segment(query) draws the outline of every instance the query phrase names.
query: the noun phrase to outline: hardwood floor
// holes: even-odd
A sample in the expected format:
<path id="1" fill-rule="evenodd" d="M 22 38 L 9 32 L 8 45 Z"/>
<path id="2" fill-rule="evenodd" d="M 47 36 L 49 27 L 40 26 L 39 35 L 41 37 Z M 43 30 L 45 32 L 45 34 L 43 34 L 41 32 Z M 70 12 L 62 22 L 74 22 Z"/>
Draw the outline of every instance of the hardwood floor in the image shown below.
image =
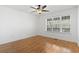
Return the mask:
<path id="1" fill-rule="evenodd" d="M 60 40 L 53 38 L 46 37 L 38 35 L 33 37 L 23 39 L 21 40 L 16 41 L 12 42 L 6 44 L 0 45 L 0 52 L 5 53 L 46 53 L 46 52 L 46 48 L 48 51 L 47 52 L 49 52 L 50 50 L 54 50 L 52 49 L 51 48 L 51 47 L 45 45 L 49 44 L 54 45 L 61 47 L 67 48 L 71 50 L 73 52 L 78 53 L 79 52 L 79 48 L 76 43 L 72 42 L 71 42 Z M 54 51 L 51 51 L 52 52 Z"/>

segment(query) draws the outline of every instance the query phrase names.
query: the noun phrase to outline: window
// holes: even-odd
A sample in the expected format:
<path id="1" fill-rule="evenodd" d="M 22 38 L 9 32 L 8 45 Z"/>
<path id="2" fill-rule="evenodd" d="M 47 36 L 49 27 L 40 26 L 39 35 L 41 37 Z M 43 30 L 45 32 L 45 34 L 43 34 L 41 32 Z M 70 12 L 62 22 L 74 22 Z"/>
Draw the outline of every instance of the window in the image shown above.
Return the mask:
<path id="1" fill-rule="evenodd" d="M 70 16 L 62 16 L 60 17 L 55 17 L 47 19 L 47 31 L 54 32 L 70 32 Z"/>
<path id="2" fill-rule="evenodd" d="M 48 19 L 47 20 L 47 31 L 52 31 L 52 18 Z"/>
<path id="3" fill-rule="evenodd" d="M 70 16 L 62 16 L 61 22 L 62 22 L 61 26 L 62 24 L 62 32 L 70 32 Z"/>

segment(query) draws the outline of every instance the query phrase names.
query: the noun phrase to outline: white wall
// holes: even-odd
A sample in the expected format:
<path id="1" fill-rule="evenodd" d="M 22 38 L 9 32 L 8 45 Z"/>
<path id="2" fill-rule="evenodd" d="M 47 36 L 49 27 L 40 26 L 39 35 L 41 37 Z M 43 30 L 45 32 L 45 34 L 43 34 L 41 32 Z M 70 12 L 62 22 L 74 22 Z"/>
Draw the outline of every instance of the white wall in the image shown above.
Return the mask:
<path id="1" fill-rule="evenodd" d="M 20 11 L 15 10 L 2 6 L 0 6 L 0 44 L 6 43 L 11 41 L 15 41 L 16 40 L 25 38 L 36 35 L 37 33 L 36 26 L 37 28 L 36 22 L 37 24 L 38 16 L 30 14 L 25 13 Z"/>
<path id="2" fill-rule="evenodd" d="M 78 42 L 77 40 L 78 44 L 79 47 L 79 5 L 78 7 L 78 14 L 76 15 L 78 15 L 77 19 L 78 17 L 77 21 L 78 19 L 77 24 L 77 36 Z"/>
<path id="3" fill-rule="evenodd" d="M 19 11 L 12 9 L 2 6 L 0 6 L 0 44 L 1 44 L 17 40 L 29 37 L 36 35 L 42 35 L 54 38 L 59 38 L 63 40 L 71 41 L 79 41 L 79 40 L 77 40 L 77 8 L 74 8 L 60 11 L 52 13 L 46 14 L 39 16 L 35 16 L 37 15 L 25 13 L 21 11 Z M 59 33 L 47 32 L 46 29 L 46 19 L 50 17 L 55 16 L 68 15 L 66 14 L 71 15 L 71 21 L 72 19 L 71 23 L 72 27 L 71 25 L 71 33 Z M 79 26 L 78 29 L 79 31 Z M 78 34 L 79 36 L 79 33 Z"/>
<path id="4" fill-rule="evenodd" d="M 62 40 L 72 41 L 77 42 L 78 41 L 77 38 L 77 8 L 75 7 L 73 8 L 68 9 L 55 12 L 47 14 L 42 15 L 40 19 L 40 28 L 39 32 L 40 30 L 40 35 L 46 36 L 54 38 L 58 38 Z M 71 17 L 71 33 L 59 33 L 47 32 L 46 29 L 46 19 L 51 17 L 54 16 L 64 16 L 65 15 L 70 15 Z"/>

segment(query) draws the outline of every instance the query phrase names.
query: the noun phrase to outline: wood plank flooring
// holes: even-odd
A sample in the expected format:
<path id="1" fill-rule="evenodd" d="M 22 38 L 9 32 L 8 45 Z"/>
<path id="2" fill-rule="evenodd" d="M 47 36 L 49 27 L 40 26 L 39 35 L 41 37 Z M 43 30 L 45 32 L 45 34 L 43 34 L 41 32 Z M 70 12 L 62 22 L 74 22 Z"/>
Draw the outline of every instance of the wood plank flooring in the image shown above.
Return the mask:
<path id="1" fill-rule="evenodd" d="M 47 47 L 46 46 L 47 42 L 48 43 L 52 45 L 56 45 L 60 47 L 64 47 L 70 49 L 72 52 L 77 53 L 79 52 L 79 48 L 76 43 L 72 42 L 71 42 L 60 40 L 53 38 L 46 37 L 38 35 L 33 37 L 22 39 L 17 41 L 11 42 L 6 44 L 0 45 L 0 52 L 3 53 L 46 53 L 45 49 L 49 48 Z M 51 50 L 51 46 L 48 50 L 50 51 Z M 48 53 L 49 53 L 49 52 L 48 51 Z"/>

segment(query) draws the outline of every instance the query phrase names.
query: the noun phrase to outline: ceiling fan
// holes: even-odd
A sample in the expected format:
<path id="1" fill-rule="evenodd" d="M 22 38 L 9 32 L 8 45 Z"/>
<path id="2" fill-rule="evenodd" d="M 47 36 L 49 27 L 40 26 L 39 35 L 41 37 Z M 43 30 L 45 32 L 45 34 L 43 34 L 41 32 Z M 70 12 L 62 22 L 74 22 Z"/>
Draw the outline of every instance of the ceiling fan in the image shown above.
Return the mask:
<path id="1" fill-rule="evenodd" d="M 37 12 L 35 13 L 42 14 L 44 12 L 49 12 L 49 10 L 44 9 L 48 6 L 44 5 L 38 5 L 35 7 L 30 7 L 33 8 L 34 11 L 31 12 Z"/>

